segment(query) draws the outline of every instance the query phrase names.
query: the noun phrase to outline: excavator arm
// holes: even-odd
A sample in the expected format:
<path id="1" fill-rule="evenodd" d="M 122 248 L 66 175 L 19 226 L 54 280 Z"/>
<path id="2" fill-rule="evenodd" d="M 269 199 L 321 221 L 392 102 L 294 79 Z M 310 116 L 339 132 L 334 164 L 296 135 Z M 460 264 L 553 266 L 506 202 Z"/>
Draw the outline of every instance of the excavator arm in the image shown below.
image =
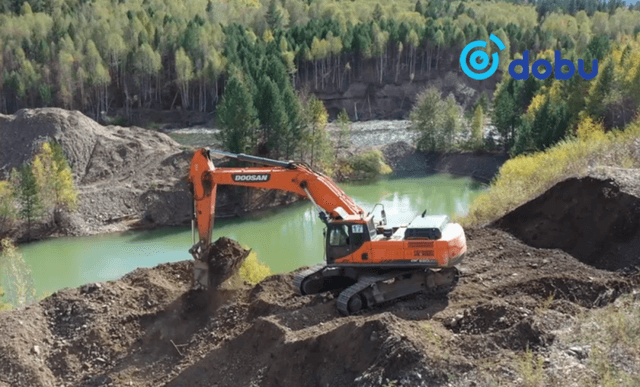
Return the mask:
<path id="1" fill-rule="evenodd" d="M 351 220 L 362 219 L 368 214 L 326 176 L 313 170 L 304 164 L 274 160 L 253 156 L 211 150 L 205 148 L 197 150 L 192 159 L 189 176 L 194 202 L 192 221 L 192 230 L 198 229 L 199 239 L 196 244 L 194 233 L 194 246 L 189 250 L 197 261 L 207 261 L 203 254 L 211 244 L 212 232 L 214 222 L 217 185 L 231 185 L 267 189 L 276 189 L 295 193 L 312 201 L 319 209 L 319 216 L 325 223 L 331 220 L 347 219 Z M 231 157 L 241 161 L 250 162 L 263 165 L 259 167 L 221 168 L 216 169 L 211 159 L 211 152 Z"/>

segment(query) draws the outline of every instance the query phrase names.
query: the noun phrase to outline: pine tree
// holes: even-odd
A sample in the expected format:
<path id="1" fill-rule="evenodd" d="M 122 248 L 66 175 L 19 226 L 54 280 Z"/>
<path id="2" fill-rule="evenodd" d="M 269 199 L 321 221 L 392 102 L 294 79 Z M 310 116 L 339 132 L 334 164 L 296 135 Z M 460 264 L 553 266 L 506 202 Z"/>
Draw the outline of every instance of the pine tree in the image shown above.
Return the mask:
<path id="1" fill-rule="evenodd" d="M 28 231 L 28 238 L 30 239 L 31 226 L 32 222 L 41 218 L 43 214 L 43 207 L 39 197 L 38 185 L 32 169 L 31 165 L 27 164 L 23 164 L 20 168 L 20 181 L 19 196 L 18 196 L 21 207 L 19 213 L 21 217 L 27 221 Z"/>
<path id="2" fill-rule="evenodd" d="M 276 0 L 271 0 L 271 1 L 267 10 L 266 17 L 267 22 L 271 30 L 281 26 L 282 16 L 279 11 L 277 5 Z"/>
<path id="3" fill-rule="evenodd" d="M 376 3 L 376 5 L 374 9 L 373 14 L 372 16 L 374 21 L 381 21 L 384 16 L 384 12 L 380 4 L 381 3 Z"/>
<path id="4" fill-rule="evenodd" d="M 240 80 L 239 75 L 233 74 L 227 84 L 221 102 L 217 109 L 217 122 L 221 129 L 222 143 L 227 150 L 234 153 L 252 153 L 257 144 L 257 140 L 255 131 L 259 124 L 258 115 L 253 103 L 251 94 L 244 83 Z"/>
<path id="5" fill-rule="evenodd" d="M 283 141 L 288 127 L 288 119 L 285 111 L 281 93 L 276 84 L 264 74 L 260 81 L 259 88 L 261 97 L 258 106 L 258 116 L 263 127 L 264 133 L 264 142 L 268 153 L 274 152 L 276 156 L 280 154 L 282 150 Z"/>

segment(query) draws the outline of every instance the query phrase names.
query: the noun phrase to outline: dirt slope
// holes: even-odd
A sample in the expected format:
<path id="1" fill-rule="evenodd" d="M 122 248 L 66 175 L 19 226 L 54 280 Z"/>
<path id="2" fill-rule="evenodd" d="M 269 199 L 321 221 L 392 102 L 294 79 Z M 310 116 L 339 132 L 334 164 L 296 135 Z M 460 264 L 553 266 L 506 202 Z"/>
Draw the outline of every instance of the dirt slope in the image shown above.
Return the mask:
<path id="1" fill-rule="evenodd" d="M 213 295 L 190 290 L 191 261 L 160 265 L 152 269 L 138 269 L 119 280 L 64 290 L 27 309 L 0 313 L 0 386 L 105 386 L 387 386 L 479 386 L 497 380 L 504 385 L 524 385 L 511 359 L 529 347 L 547 359 L 564 355 L 566 365 L 550 363 L 545 368 L 554 369 L 564 386 L 582 374 L 589 355 L 566 355 L 582 351 L 559 339 L 574 329 L 577 314 L 604 306 L 633 289 L 634 276 L 597 268 L 561 250 L 532 247 L 505 231 L 490 227 L 467 230 L 469 254 L 460 267 L 462 273 L 459 285 L 446 296 L 417 295 L 355 316 L 339 317 L 334 293 L 306 296 L 295 296 L 292 287 L 293 274 L 274 275 L 256 286 L 228 287 Z M 632 372 L 640 373 L 638 363 L 629 362 Z"/>

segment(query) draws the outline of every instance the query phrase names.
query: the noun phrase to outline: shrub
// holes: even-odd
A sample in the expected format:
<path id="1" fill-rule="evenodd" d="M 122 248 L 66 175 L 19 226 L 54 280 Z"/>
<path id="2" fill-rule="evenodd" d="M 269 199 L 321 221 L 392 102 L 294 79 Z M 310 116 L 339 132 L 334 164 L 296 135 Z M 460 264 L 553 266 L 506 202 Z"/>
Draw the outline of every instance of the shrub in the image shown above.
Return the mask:
<path id="1" fill-rule="evenodd" d="M 379 150 L 372 150 L 349 158 L 348 163 L 351 167 L 352 171 L 356 176 L 354 178 L 367 179 L 375 178 L 383 174 L 388 174 L 392 172 L 391 168 L 384 162 L 384 158 L 382 152 Z"/>
<path id="2" fill-rule="evenodd" d="M 9 239 L 3 239 L 0 243 L 0 277 L 3 287 L 6 292 L 6 301 L 11 305 L 18 307 L 27 305 L 37 300 L 30 269 L 17 249 Z"/>
<path id="3" fill-rule="evenodd" d="M 239 274 L 242 279 L 251 284 L 254 285 L 260 282 L 269 276 L 273 274 L 270 268 L 265 264 L 259 260 L 255 251 L 252 251 L 242 264 L 239 270 Z"/>
<path id="4" fill-rule="evenodd" d="M 0 311 L 8 310 L 10 309 L 10 305 L 2 302 L 3 301 L 1 301 L 5 294 L 2 288 L 0 286 Z"/>
<path id="5" fill-rule="evenodd" d="M 633 156 L 634 141 L 640 138 L 640 119 L 629 125 L 625 131 L 613 131 L 600 135 L 597 131 L 597 125 L 583 119 L 579 133 L 587 133 L 587 139 L 579 137 L 564 140 L 546 151 L 515 157 L 504 164 L 487 192 L 480 194 L 471 205 L 467 216 L 459 220 L 465 226 L 484 223 L 498 218 L 519 205 L 539 195 L 558 182 L 572 176 L 578 176 L 586 172 L 590 165 L 611 166 L 625 165 L 629 167 L 640 167 L 640 160 Z"/>

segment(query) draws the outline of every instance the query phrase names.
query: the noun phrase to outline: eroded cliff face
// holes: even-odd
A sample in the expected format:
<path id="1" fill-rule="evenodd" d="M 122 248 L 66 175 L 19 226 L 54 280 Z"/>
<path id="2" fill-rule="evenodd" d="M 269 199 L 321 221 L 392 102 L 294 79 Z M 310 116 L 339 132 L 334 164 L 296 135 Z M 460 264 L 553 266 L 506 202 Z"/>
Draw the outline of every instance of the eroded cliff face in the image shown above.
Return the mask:
<path id="1" fill-rule="evenodd" d="M 335 118 L 341 109 L 345 109 L 353 121 L 372 120 L 407 119 L 419 93 L 426 88 L 432 86 L 438 87 L 444 96 L 453 94 L 457 102 L 467 109 L 471 107 L 483 92 L 489 98 L 493 93 L 500 78 L 499 74 L 482 81 L 473 80 L 460 71 L 452 71 L 452 68 L 443 66 L 438 70 L 432 69 L 430 73 L 417 71 L 413 78 L 406 70 L 401 70 L 395 79 L 395 70 L 388 72 L 381 83 L 375 66 L 367 66 L 357 75 L 338 86 L 328 85 L 324 88 L 320 86 L 316 88 L 312 78 L 308 84 L 306 79 L 302 79 L 303 85 L 307 85 L 311 92 L 324 102 L 331 118 Z"/>
<path id="2" fill-rule="evenodd" d="M 165 134 L 136 127 L 102 126 L 79 112 L 53 108 L 19 110 L 15 115 L 0 115 L 0 168 L 5 177 L 10 170 L 29 160 L 42 142 L 54 140 L 61 144 L 72 168 L 79 195 L 79 210 L 62 224 L 39 232 L 45 234 L 80 235 L 123 230 L 132 226 L 151 227 L 190 224 L 191 198 L 188 186 L 188 170 L 193 150 L 181 146 Z M 217 215 L 221 217 L 238 215 L 248 211 L 284 204 L 297 199 L 292 196 L 221 186 L 219 189 Z M 216 160 L 216 165 L 224 165 L 225 159 Z"/>

